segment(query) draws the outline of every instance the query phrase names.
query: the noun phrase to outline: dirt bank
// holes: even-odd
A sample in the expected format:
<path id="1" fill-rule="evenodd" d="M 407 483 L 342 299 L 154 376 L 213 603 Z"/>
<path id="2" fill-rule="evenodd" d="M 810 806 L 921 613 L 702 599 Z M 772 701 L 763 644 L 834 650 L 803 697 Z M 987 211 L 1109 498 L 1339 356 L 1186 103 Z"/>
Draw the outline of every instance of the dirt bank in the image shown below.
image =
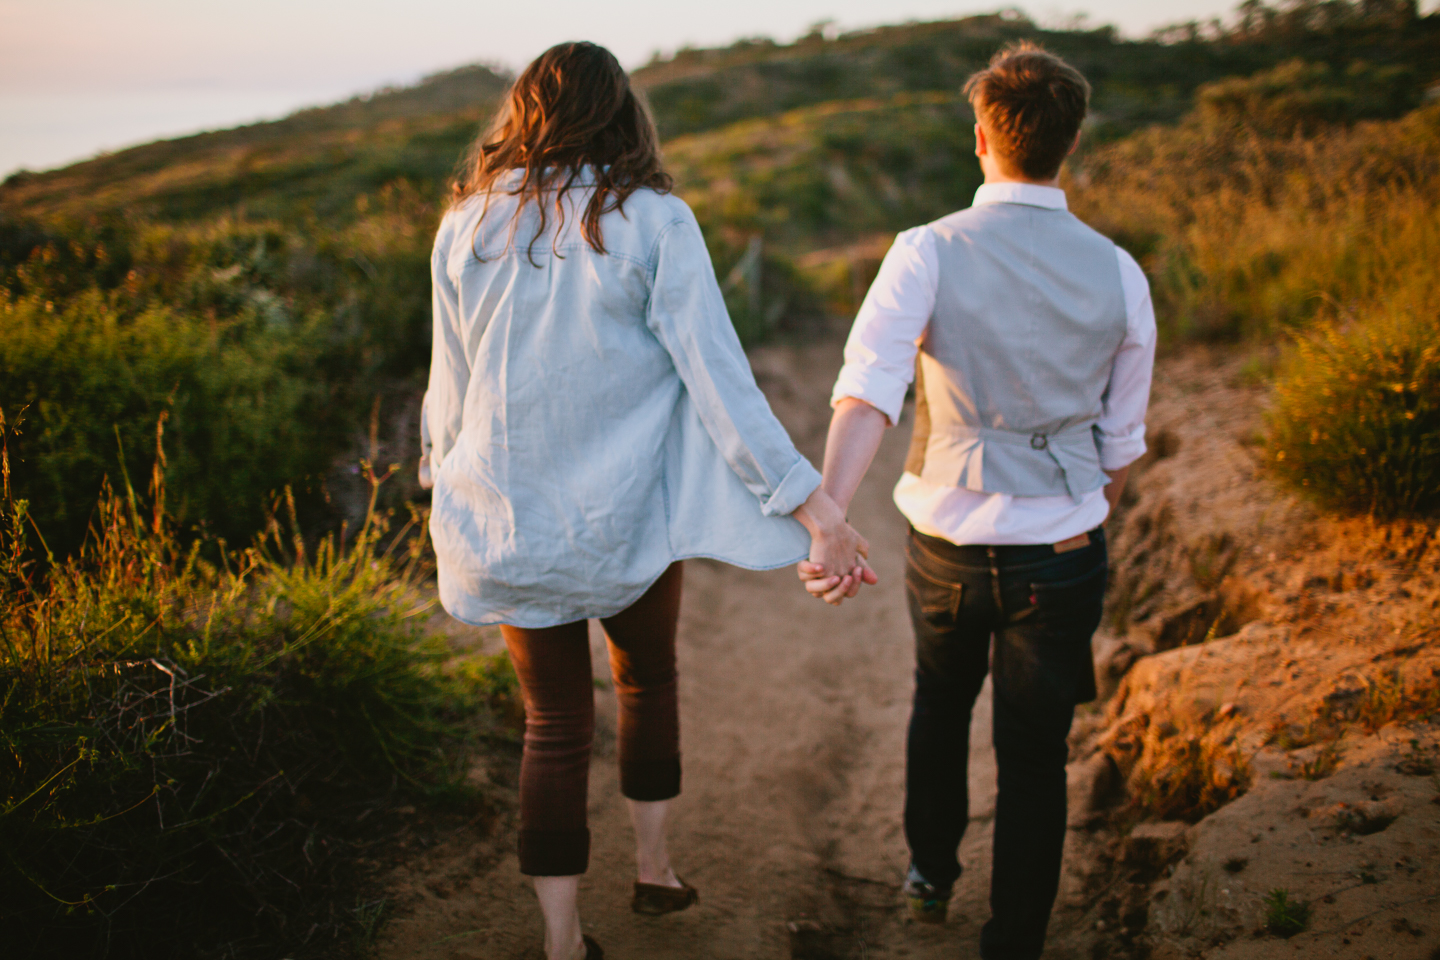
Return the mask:
<path id="1" fill-rule="evenodd" d="M 1329 521 L 1267 486 L 1257 469 L 1260 390 L 1243 375 L 1241 362 L 1195 354 L 1163 364 L 1152 417 L 1152 448 L 1122 515 L 1114 522 L 1116 571 L 1109 624 L 1098 645 L 1110 701 L 1083 710 L 1075 732 L 1069 862 L 1046 956 L 1429 956 L 1440 935 L 1440 882 L 1429 732 L 1389 724 L 1376 735 L 1354 720 L 1370 683 L 1396 664 L 1427 671 L 1436 595 L 1434 529 Z M 678 870 L 703 892 L 697 909 L 662 919 L 630 914 L 631 840 L 613 764 L 613 700 L 595 635 L 600 735 L 590 790 L 594 852 L 581 897 L 587 927 L 615 958 L 971 957 L 984 919 L 994 782 L 986 695 L 976 712 L 971 829 L 961 850 L 966 871 L 943 929 L 906 923 L 896 897 L 906 855 L 899 819 L 913 652 L 902 587 L 904 523 L 888 497 L 907 445 L 908 424 L 890 433 L 852 509 L 852 520 L 869 538 L 881 585 L 837 611 L 808 599 L 789 570 L 758 574 L 707 562 L 688 563 L 680 647 L 685 792 L 678 803 L 672 847 Z M 472 775 L 490 786 L 500 813 L 477 827 L 451 832 L 394 869 L 389 882 L 395 911 L 380 940 L 386 958 L 539 958 L 540 915 L 513 859 L 514 756 L 501 753 Z M 752 356 L 760 382 L 803 451 L 819 460 L 840 347 L 833 341 L 816 346 L 764 348 Z M 1126 804 L 1148 772 L 1193 739 L 1215 796 L 1244 795 L 1207 816 L 1178 809 L 1169 823 Z M 1310 931 L 1288 941 L 1263 932 L 1263 896 L 1277 886 L 1313 904 Z M 460 629 L 456 641 L 494 650 L 494 635 Z M 1325 779 L 1281 779 L 1307 763 Z M 1318 727 L 1316 709 L 1334 707 Z"/>

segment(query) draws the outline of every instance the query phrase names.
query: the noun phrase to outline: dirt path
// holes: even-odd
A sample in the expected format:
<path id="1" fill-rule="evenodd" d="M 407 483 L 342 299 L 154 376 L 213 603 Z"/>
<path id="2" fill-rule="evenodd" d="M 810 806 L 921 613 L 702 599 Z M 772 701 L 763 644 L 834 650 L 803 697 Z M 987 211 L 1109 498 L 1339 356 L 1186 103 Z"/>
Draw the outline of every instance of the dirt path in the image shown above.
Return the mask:
<path id="1" fill-rule="evenodd" d="M 1186 960 L 1288 956 L 1424 960 L 1440 953 L 1440 668 L 1440 529 L 1433 523 L 1327 517 L 1267 482 L 1256 442 L 1265 395 L 1236 352 L 1194 350 L 1165 360 L 1150 404 L 1151 453 L 1136 467 L 1124 511 L 1112 521 L 1112 633 L 1096 638 L 1097 667 L 1110 701 L 1081 707 L 1072 737 L 1071 831 L 1046 959 Z M 881 585 L 836 611 L 806 597 L 790 569 L 758 574 L 703 561 L 688 564 L 680 637 L 682 732 L 686 774 L 672 836 L 676 867 L 703 892 L 697 909 L 665 918 L 637 918 L 628 910 L 632 840 L 613 762 L 614 709 L 600 637 L 594 633 L 600 726 L 590 794 L 594 851 L 581 896 L 586 927 L 616 960 L 867 960 L 871 958 L 973 958 L 986 906 L 994 787 L 987 690 L 978 704 L 972 739 L 972 825 L 960 852 L 966 869 L 945 928 L 907 924 L 897 898 L 906 852 L 900 829 L 904 739 L 914 655 L 902 588 L 905 524 L 889 499 L 909 435 L 906 424 L 889 434 L 851 515 L 869 539 Z M 473 772 L 499 806 L 486 825 L 439 835 L 415 813 L 408 859 L 389 872 L 390 915 L 378 951 L 385 958 L 540 960 L 540 914 L 514 857 L 515 755 L 501 752 Z M 751 355 L 758 379 L 802 450 L 819 461 L 840 348 L 833 340 L 807 348 L 769 347 Z M 1240 776 L 1244 795 L 1193 824 L 1125 805 L 1155 782 L 1191 782 L 1189 799 Z M 1270 899 L 1278 889 L 1304 907 L 1306 930 L 1288 940 L 1274 934 Z M 499 647 L 496 632 L 453 627 L 462 646 Z"/>
<path id="2" fill-rule="evenodd" d="M 852 521 L 868 536 L 881 585 L 835 611 L 803 593 L 791 569 L 758 574 L 703 560 L 688 563 L 679 642 L 685 787 L 673 820 L 672 853 L 679 872 L 701 889 L 701 903 L 684 914 L 652 919 L 634 916 L 628 909 L 629 886 L 634 877 L 632 835 L 618 787 L 613 751 L 614 708 L 601 637 L 591 625 L 597 676 L 605 688 L 597 698 L 599 731 L 590 789 L 593 859 L 580 896 L 585 927 L 619 960 L 647 958 L 932 957 L 978 956 L 973 944 L 983 921 L 994 788 L 987 690 L 977 708 L 971 830 L 961 854 L 967 869 L 949 926 L 939 930 L 902 926 L 897 884 L 908 859 L 900 827 L 904 741 L 913 671 L 912 639 L 902 588 L 905 523 L 889 498 L 908 442 L 908 424 L 890 432 L 853 506 Z M 401 869 L 395 879 L 401 907 L 386 929 L 380 955 L 391 958 L 539 958 L 540 911 L 513 858 L 513 821 L 503 816 L 490 842 L 448 840 Z M 765 349 L 753 357 L 761 384 L 803 451 L 819 463 L 828 416 L 827 395 L 840 359 L 837 343 L 817 347 Z"/>

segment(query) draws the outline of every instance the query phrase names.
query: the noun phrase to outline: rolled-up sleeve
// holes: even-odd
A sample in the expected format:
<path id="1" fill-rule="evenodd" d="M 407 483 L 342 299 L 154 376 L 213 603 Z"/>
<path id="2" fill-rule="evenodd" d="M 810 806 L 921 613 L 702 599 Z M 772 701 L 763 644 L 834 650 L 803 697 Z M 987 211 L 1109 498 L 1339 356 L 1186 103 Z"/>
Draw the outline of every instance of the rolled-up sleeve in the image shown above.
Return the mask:
<path id="1" fill-rule="evenodd" d="M 914 363 L 919 340 L 928 325 L 936 299 L 938 268 L 932 232 L 922 226 L 900 233 L 886 255 L 861 306 L 845 346 L 844 363 L 832 393 L 832 406 L 847 396 L 861 399 L 885 414 L 892 426 L 898 421 L 907 390 L 914 377 Z"/>
<path id="2" fill-rule="evenodd" d="M 1116 356 L 1103 402 L 1102 414 L 1097 422 L 1100 432 L 1102 469 L 1112 473 L 1129 465 L 1146 452 L 1145 419 L 1152 379 L 1157 333 L 1153 304 L 1147 280 L 1138 264 L 1125 250 L 1116 247 L 1127 313 L 1127 333 Z"/>
<path id="3" fill-rule="evenodd" d="M 674 220 L 662 230 L 655 244 L 653 284 L 646 322 L 668 352 L 704 426 L 730 467 L 760 502 L 766 516 L 790 514 L 820 485 L 821 475 L 795 447 L 759 389 L 727 311 L 698 225 L 692 217 Z"/>
<path id="4" fill-rule="evenodd" d="M 465 352 L 459 312 L 458 293 L 448 274 L 447 265 L 449 232 L 441 228 L 431 257 L 433 326 L 432 358 L 426 395 L 422 406 L 423 434 L 429 442 L 428 464 L 432 478 L 452 448 L 461 429 L 464 400 L 469 386 L 470 372 L 469 360 Z"/>

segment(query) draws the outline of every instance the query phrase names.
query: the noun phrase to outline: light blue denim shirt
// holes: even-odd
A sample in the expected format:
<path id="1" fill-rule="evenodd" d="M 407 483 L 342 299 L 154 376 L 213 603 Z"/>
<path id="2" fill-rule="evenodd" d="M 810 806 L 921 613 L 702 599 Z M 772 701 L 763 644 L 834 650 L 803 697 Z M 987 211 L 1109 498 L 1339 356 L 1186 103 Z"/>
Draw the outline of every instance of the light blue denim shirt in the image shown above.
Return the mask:
<path id="1" fill-rule="evenodd" d="M 433 252 L 434 325 L 432 366 L 422 418 L 434 488 L 430 528 L 438 560 L 439 595 L 445 610 L 464 622 L 537 628 L 613 614 L 629 606 L 677 559 L 705 556 L 756 570 L 796 563 L 808 553 L 809 535 L 789 514 L 820 484 L 820 474 L 796 449 L 759 390 L 728 315 L 697 221 L 684 201 L 643 188 L 602 219 L 603 256 L 584 242 L 578 225 L 592 191 L 578 188 L 567 194 L 565 223 L 558 231 L 552 195 L 547 230 L 535 240 L 539 211 L 530 203 L 511 227 L 516 203 L 501 187 L 488 202 L 478 196 L 445 214 Z"/>

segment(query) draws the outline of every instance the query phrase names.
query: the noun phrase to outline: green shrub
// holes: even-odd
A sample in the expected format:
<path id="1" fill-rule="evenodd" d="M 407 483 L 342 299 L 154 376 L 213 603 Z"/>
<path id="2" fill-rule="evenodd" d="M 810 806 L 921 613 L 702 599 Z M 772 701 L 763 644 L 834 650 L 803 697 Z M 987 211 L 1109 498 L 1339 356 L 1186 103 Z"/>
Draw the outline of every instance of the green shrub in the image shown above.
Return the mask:
<path id="1" fill-rule="evenodd" d="M 1282 365 L 1275 386 L 1275 404 L 1270 416 L 1271 465 L 1279 476 L 1327 506 L 1386 517 L 1427 512 L 1440 507 L 1440 315 L 1432 301 L 1416 307 L 1399 299 L 1366 309 L 1345 323 L 1335 321 L 1298 338 Z"/>
<path id="2" fill-rule="evenodd" d="M 337 459 L 351 449 L 378 394 L 407 393 L 428 361 L 428 251 L 433 208 L 402 182 L 360 199 L 365 215 L 341 229 L 228 220 L 178 228 L 137 219 L 78 225 L 0 221 L 0 409 L 26 412 L 26 429 L 12 445 L 14 489 L 26 500 L 58 557 L 67 556 L 83 541 L 102 478 L 146 469 L 150 432 L 162 411 L 169 414 L 171 513 L 184 529 L 203 523 L 205 533 L 243 544 L 259 529 L 270 494 L 289 484 L 298 492 L 302 517 L 323 513 L 323 482 Z"/>
<path id="3" fill-rule="evenodd" d="M 1330 125 L 1372 118 L 1395 118 L 1419 104 L 1421 88 L 1413 70 L 1403 66 L 1377 67 L 1363 61 L 1355 61 L 1343 72 L 1324 64 L 1295 59 L 1249 77 L 1236 77 L 1203 85 L 1196 93 L 1197 113 L 1203 124 L 1221 126 L 1232 131 L 1248 128 L 1285 137 L 1300 133 L 1314 133 Z"/>
<path id="4" fill-rule="evenodd" d="M 93 536 L 78 555 L 38 577 L 24 540 L 30 521 L 24 501 L 0 501 L 0 856 L 0 920 L 15 956 L 95 957 L 296 956 L 340 952 L 373 934 L 377 910 L 348 910 L 365 875 L 356 862 L 398 795 L 464 802 L 469 795 L 461 776 L 467 737 L 491 683 L 485 670 L 453 671 L 444 666 L 451 653 L 439 638 L 421 634 L 417 615 L 426 610 L 415 584 L 421 540 L 396 554 L 382 549 L 387 525 L 375 516 L 345 546 L 332 537 L 310 548 L 272 522 L 266 539 L 211 566 L 174 537 L 159 483 L 148 506 L 127 487 L 102 499 Z"/>
<path id="5" fill-rule="evenodd" d="M 103 479 L 125 468 L 143 475 L 156 419 L 168 414 L 173 516 L 184 524 L 206 523 L 212 534 L 244 542 L 261 526 L 267 494 L 287 482 L 298 482 L 327 470 L 336 446 L 326 433 L 336 428 L 334 417 L 316 416 L 328 393 L 312 373 L 320 346 L 313 327 L 273 332 L 260 317 L 237 318 L 211 326 L 158 304 L 126 318 L 101 291 L 90 290 L 61 305 L 32 296 L 0 302 L 6 342 L 0 356 L 0 407 L 15 415 L 24 410 L 23 432 L 12 448 L 14 490 L 33 504 L 37 523 L 58 555 L 64 557 L 83 541 Z"/>

